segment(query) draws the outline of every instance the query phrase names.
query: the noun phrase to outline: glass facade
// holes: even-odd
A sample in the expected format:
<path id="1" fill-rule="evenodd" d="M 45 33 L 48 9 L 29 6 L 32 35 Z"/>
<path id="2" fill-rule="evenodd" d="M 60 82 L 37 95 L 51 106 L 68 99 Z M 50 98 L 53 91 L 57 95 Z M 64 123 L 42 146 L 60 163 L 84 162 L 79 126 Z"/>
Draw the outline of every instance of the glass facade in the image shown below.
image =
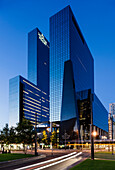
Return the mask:
<path id="1" fill-rule="evenodd" d="M 85 91 L 81 91 L 76 94 L 77 96 L 77 103 L 79 116 L 80 132 L 81 139 L 85 139 L 86 140 L 90 139 L 90 133 L 91 117 L 91 112 L 90 101 L 90 97 L 91 91 L 89 90 L 83 90 Z"/>
<path id="2" fill-rule="evenodd" d="M 10 114 L 9 119 L 9 124 L 10 128 L 12 126 L 16 126 L 16 123 L 20 121 L 20 82 L 19 84 L 20 80 L 19 76 L 16 77 L 9 80 L 9 116 Z"/>
<path id="3" fill-rule="evenodd" d="M 37 29 L 34 30 L 29 33 L 28 34 L 28 80 L 32 82 L 33 84 L 37 85 Z"/>
<path id="4" fill-rule="evenodd" d="M 108 132 L 108 113 L 104 106 L 103 105 L 95 94 L 94 94 L 93 109 L 93 124 L 103 130 Z"/>
<path id="5" fill-rule="evenodd" d="M 69 46 L 69 8 L 65 8 L 65 9 L 61 11 L 55 15 L 50 18 L 50 120 L 51 122 L 56 121 L 60 121 L 61 113 L 62 94 L 63 84 L 64 65 L 64 62 L 70 59 Z"/>
<path id="6" fill-rule="evenodd" d="M 71 60 L 69 60 L 65 62 L 64 69 L 63 87 L 62 101 L 61 114 L 61 121 L 64 121 L 68 119 L 76 118 L 76 111 L 77 113 L 76 106 L 75 91 L 75 84 L 73 80 L 74 80 L 73 71 L 72 64 Z M 71 113 L 73 114 L 70 114 Z"/>
<path id="7" fill-rule="evenodd" d="M 80 130 L 82 126 L 82 130 L 83 134 L 83 139 L 90 139 L 90 132 L 91 116 L 91 109 L 90 111 L 91 107 L 90 90 L 84 90 L 86 91 L 81 91 L 77 93 L 77 103 L 79 115 L 80 128 Z M 93 122 L 94 130 L 99 128 L 100 129 L 104 132 L 108 132 L 108 113 L 107 111 L 98 98 L 94 93 L 93 95 L 92 108 L 93 118 Z"/>
<path id="8" fill-rule="evenodd" d="M 37 116 L 37 122 L 39 123 L 44 122 L 44 123 L 49 121 L 49 43 L 42 33 L 40 32 L 38 28 L 36 28 L 28 34 L 28 80 L 27 80 L 20 76 L 18 76 L 10 80 L 9 97 L 9 106 L 10 122 L 10 126 L 12 126 L 21 121 L 23 117 L 30 120 L 33 125 L 35 125 L 35 121 Z"/>
<path id="9" fill-rule="evenodd" d="M 36 29 L 35 29 L 28 33 L 28 80 L 39 87 L 39 88 L 48 93 L 49 93 L 49 43 L 42 33 L 40 31 L 37 27 Z"/>
<path id="10" fill-rule="evenodd" d="M 17 76 L 17 77 L 10 80 L 10 117 L 11 123 L 10 123 L 12 126 L 12 122 L 13 120 L 13 125 L 20 121 L 21 121 L 22 118 L 25 118 L 29 120 L 34 126 L 37 119 L 37 124 L 42 123 L 42 122 L 45 123 L 49 121 L 49 95 L 40 89 L 32 83 L 20 76 Z M 13 88 L 13 92 L 12 90 Z"/>
<path id="11" fill-rule="evenodd" d="M 18 76 L 10 80 L 9 97 L 10 121 L 10 125 L 13 125 L 18 122 L 24 117 L 30 120 L 33 125 L 35 125 L 35 119 L 37 115 L 37 122 L 48 122 L 50 118 L 50 122 L 60 122 L 60 134 L 63 134 L 66 129 L 71 136 L 71 140 L 75 135 L 79 136 L 78 131 L 80 132 L 80 126 L 82 126 L 82 130 L 87 137 L 90 136 L 90 112 L 91 114 L 90 105 L 90 97 L 89 90 L 94 95 L 92 103 L 93 109 L 93 122 L 94 126 L 99 128 L 105 131 L 108 131 L 108 114 L 106 110 L 102 104 L 94 93 L 94 61 L 92 56 L 71 9 L 69 5 L 67 7 L 57 13 L 50 18 L 50 59 L 49 56 L 49 43 L 42 33 L 36 28 L 28 34 L 28 80 L 20 76 Z M 50 106 L 50 117 L 49 114 L 49 104 Z M 50 95 L 48 94 L 50 89 Z"/>
<path id="12" fill-rule="evenodd" d="M 94 93 L 94 60 L 84 38 L 81 32 L 76 20 L 70 7 L 71 6 L 67 6 L 67 7 L 63 9 L 51 17 L 50 18 L 50 121 L 52 122 L 61 121 L 60 129 L 65 127 L 68 128 L 68 122 L 73 122 L 69 127 L 68 131 L 69 135 L 70 128 L 75 129 L 76 123 L 78 131 L 81 131 L 79 126 L 86 124 L 82 127 L 86 135 L 88 132 L 88 136 L 86 139 L 90 137 L 90 120 L 91 116 L 90 103 L 90 95 L 87 90 L 90 89 L 95 99 L 92 101 L 93 111 L 93 122 L 94 126 L 99 128 L 105 131 L 108 131 L 108 114 L 106 110 Z M 77 96 L 80 95 L 81 99 Z M 70 60 L 71 64 L 66 64 L 70 62 Z M 60 130 L 63 131 L 65 130 Z"/>
<path id="13" fill-rule="evenodd" d="M 70 44 L 70 58 L 72 62 L 73 68 L 74 77 L 75 85 L 75 92 L 82 91 L 87 89 L 91 89 L 92 93 L 94 92 L 94 61 L 92 56 L 89 50 L 82 34 L 75 18 L 72 12 L 70 7 L 68 7 L 69 9 L 69 26 L 70 34 L 69 38 Z"/>
<path id="14" fill-rule="evenodd" d="M 60 121 L 61 116 L 62 98 L 62 94 L 64 83 L 63 85 L 64 67 L 64 62 L 68 60 L 72 60 L 74 78 L 75 86 L 75 92 L 91 88 L 93 93 L 94 89 L 94 62 L 90 52 L 86 44 L 78 25 L 70 8 L 70 6 L 68 6 L 50 18 L 50 120 L 51 122 L 56 121 Z M 72 119 L 72 115 L 71 113 L 71 117 Z"/>

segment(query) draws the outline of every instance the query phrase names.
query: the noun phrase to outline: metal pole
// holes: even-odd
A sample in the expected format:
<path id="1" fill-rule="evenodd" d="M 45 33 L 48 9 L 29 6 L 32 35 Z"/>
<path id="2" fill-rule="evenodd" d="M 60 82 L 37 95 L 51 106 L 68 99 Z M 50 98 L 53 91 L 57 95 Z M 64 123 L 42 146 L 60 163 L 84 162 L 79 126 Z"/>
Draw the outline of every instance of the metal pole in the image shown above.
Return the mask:
<path id="1" fill-rule="evenodd" d="M 66 149 L 66 129 L 65 131 L 65 151 Z"/>
<path id="2" fill-rule="evenodd" d="M 52 153 L 51 153 L 53 157 L 53 142 L 49 143 L 51 144 L 50 148 L 52 151 Z M 52 122 L 50 122 L 50 130 L 52 136 Z"/>
<path id="3" fill-rule="evenodd" d="M 76 130 L 76 134 L 75 137 L 76 135 L 75 144 L 75 149 L 77 149 L 77 132 Z"/>
<path id="4" fill-rule="evenodd" d="M 52 157 L 53 155 L 53 141 L 52 143 Z M 53 132 L 52 129 L 51 132 Z"/>
<path id="5" fill-rule="evenodd" d="M 113 113 L 112 116 L 112 155 L 114 155 L 113 152 Z"/>
<path id="6" fill-rule="evenodd" d="M 37 113 L 35 113 L 35 155 L 37 156 L 38 155 L 37 150 L 37 128 L 36 130 L 37 126 Z"/>
<path id="7" fill-rule="evenodd" d="M 82 152 L 83 150 L 83 125 L 81 125 L 81 135 L 82 147 Z"/>
<path id="8" fill-rule="evenodd" d="M 93 118 L 92 105 L 92 94 L 90 92 L 90 102 L 91 116 L 91 160 L 94 160 L 94 143 L 93 130 Z"/>
<path id="9" fill-rule="evenodd" d="M 78 136 L 76 140 L 78 139 L 78 140 L 77 144 L 79 144 L 79 130 L 77 130 L 77 134 Z M 78 146 L 78 147 L 75 148 L 80 149 L 79 147 L 80 145 L 75 145 Z"/>
<path id="10" fill-rule="evenodd" d="M 94 160 L 94 138 L 92 133 L 91 136 L 91 159 Z M 91 134 L 93 131 L 93 126 L 91 124 Z"/>

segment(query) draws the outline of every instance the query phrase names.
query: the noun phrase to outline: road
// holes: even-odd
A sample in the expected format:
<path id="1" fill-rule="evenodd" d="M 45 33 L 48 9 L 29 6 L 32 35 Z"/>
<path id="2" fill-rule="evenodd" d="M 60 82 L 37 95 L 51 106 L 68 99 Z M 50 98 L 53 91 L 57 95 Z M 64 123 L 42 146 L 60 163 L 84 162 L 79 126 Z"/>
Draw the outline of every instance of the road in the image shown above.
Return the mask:
<path id="1" fill-rule="evenodd" d="M 49 170 L 68 170 L 73 166 L 74 166 L 85 159 L 89 156 L 89 153 L 83 153 L 81 152 L 77 153 L 76 151 L 72 151 L 74 152 L 64 154 L 59 156 L 54 156 L 52 157 L 51 155 L 46 157 L 47 158 L 40 159 L 35 161 L 31 161 L 27 163 L 28 162 L 24 163 L 22 162 L 21 164 L 17 165 L 13 165 L 13 164 L 3 168 L 1 169 L 6 170 L 34 170 L 32 169 L 37 170 L 42 170 L 40 169 Z"/>

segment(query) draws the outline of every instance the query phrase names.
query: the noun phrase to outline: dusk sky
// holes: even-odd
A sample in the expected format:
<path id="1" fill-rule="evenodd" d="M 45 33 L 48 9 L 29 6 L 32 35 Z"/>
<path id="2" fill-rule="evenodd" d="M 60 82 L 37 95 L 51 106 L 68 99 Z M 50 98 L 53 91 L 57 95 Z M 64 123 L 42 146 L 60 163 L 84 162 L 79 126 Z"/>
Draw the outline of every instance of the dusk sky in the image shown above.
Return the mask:
<path id="1" fill-rule="evenodd" d="M 43 33 L 45 37 L 49 40 L 49 17 L 56 13 L 60 10 L 68 5 L 70 5 L 86 41 L 94 59 L 95 87 L 95 92 L 108 111 L 109 111 L 109 103 L 115 102 L 115 0 L 98 0 L 94 1 L 90 0 L 31 0 L 0 0 L 0 130 L 9 120 L 9 79 L 14 77 L 18 75 L 21 75 L 27 78 L 27 66 L 28 32 L 37 27 Z"/>

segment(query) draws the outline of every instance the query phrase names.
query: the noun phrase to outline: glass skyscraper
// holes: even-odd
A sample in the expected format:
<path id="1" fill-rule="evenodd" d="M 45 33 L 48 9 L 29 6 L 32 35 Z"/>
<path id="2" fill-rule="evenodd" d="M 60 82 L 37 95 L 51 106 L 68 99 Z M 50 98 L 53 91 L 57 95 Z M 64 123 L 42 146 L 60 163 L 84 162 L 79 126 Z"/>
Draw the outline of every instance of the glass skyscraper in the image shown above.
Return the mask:
<path id="1" fill-rule="evenodd" d="M 108 130 L 108 114 L 106 110 L 97 97 L 94 93 L 94 60 L 84 38 L 79 27 L 71 9 L 69 5 L 63 9 L 54 15 L 50 17 L 50 121 L 52 122 L 61 121 L 60 129 L 63 129 L 64 134 L 64 127 L 68 132 L 71 130 L 80 131 L 80 120 L 91 120 L 90 109 L 90 102 L 92 102 L 93 115 L 93 124 L 97 129 L 97 127 L 107 132 Z M 89 132 L 91 121 L 87 124 Z M 90 92 L 93 97 L 92 101 L 90 99 Z M 86 113 L 85 108 L 87 111 Z M 87 125 L 86 121 L 85 122 Z M 69 128 L 68 126 L 69 123 Z"/>
<path id="2" fill-rule="evenodd" d="M 75 84 L 75 92 L 88 89 L 91 88 L 93 93 L 94 89 L 94 62 L 91 54 L 84 39 L 79 27 L 71 10 L 70 6 L 68 6 L 62 10 L 54 15 L 50 18 L 50 116 L 51 114 L 50 120 L 53 121 L 59 121 L 61 117 L 62 96 L 63 85 L 64 67 L 64 62 L 68 60 L 72 60 L 73 69 L 73 73 Z"/>
<path id="3" fill-rule="evenodd" d="M 42 33 L 40 31 L 37 27 L 36 29 L 35 29 L 28 33 L 28 80 L 37 86 L 44 91 L 48 93 L 49 93 L 49 43 Z"/>
<path id="4" fill-rule="evenodd" d="M 108 130 L 108 114 L 106 110 L 94 92 L 94 60 L 84 38 L 73 13 L 69 5 L 63 9 L 54 15 L 50 17 L 50 49 L 49 47 L 49 43 L 47 40 L 37 27 L 28 34 L 28 80 L 20 76 L 18 76 L 10 80 L 9 99 L 9 105 L 11 124 L 21 121 L 23 117 L 30 120 L 33 125 L 35 124 L 35 117 L 37 114 L 37 122 L 53 122 L 59 129 L 58 122 L 60 125 L 60 133 L 61 135 L 66 131 L 70 134 L 72 141 L 76 134 L 83 132 L 84 139 L 89 139 L 90 135 L 91 113 L 91 107 L 93 112 L 93 124 L 99 135 L 103 132 L 103 136 Z"/>
<path id="5" fill-rule="evenodd" d="M 36 118 L 38 124 L 41 123 L 48 123 L 49 119 L 49 43 L 42 33 L 40 32 L 38 28 L 33 29 L 28 35 L 28 80 L 20 76 L 10 79 L 9 84 L 9 106 L 10 122 L 9 120 L 10 126 L 15 126 L 17 122 L 21 122 L 22 118 L 25 118 L 31 121 L 32 124 L 35 125 Z"/>
<path id="6" fill-rule="evenodd" d="M 17 77 L 10 79 L 9 86 L 9 94 L 10 102 L 9 106 L 10 114 L 10 126 L 15 126 L 17 122 L 21 122 L 22 118 L 25 118 L 29 120 L 34 126 L 36 121 L 37 121 L 37 124 L 42 123 L 47 123 L 49 120 L 49 95 L 40 89 L 35 85 L 27 80 L 20 76 L 17 76 Z"/>

